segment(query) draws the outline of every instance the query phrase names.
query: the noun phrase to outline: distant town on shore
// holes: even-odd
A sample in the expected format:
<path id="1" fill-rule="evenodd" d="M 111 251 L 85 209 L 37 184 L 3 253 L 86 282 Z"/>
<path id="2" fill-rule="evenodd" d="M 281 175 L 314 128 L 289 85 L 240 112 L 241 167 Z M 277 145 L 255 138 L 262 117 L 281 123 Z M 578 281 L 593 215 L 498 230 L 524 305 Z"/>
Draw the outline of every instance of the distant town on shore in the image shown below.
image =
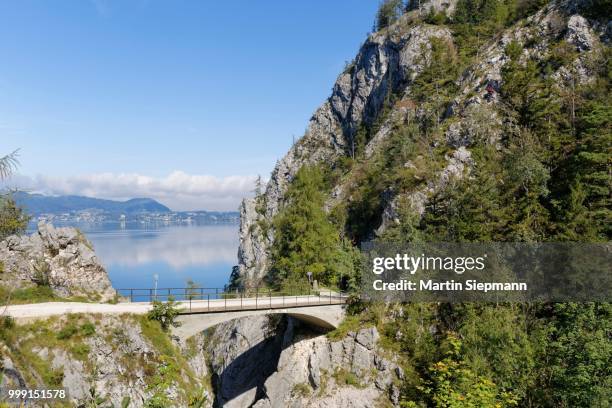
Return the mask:
<path id="1" fill-rule="evenodd" d="M 239 222 L 239 213 L 234 211 L 209 211 L 205 210 L 185 211 L 174 211 L 155 200 L 150 198 L 136 198 L 125 201 L 119 201 L 72 195 L 60 196 L 49 196 L 24 192 L 15 192 L 13 196 L 18 205 L 24 208 L 32 216 L 31 223 L 35 224 L 41 221 L 50 222 L 58 225 L 69 224 L 104 224 L 113 223 L 135 225 L 192 225 L 215 224 L 233 224 Z"/>

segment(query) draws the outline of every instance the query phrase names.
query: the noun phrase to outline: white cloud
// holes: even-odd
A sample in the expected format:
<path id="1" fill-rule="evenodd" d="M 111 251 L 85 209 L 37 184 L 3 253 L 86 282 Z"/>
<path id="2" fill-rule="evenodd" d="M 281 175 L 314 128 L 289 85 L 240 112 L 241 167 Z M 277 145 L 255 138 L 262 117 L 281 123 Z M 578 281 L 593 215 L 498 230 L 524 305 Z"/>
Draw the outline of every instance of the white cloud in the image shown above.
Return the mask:
<path id="1" fill-rule="evenodd" d="M 252 195 L 257 176 L 238 176 L 218 177 L 207 175 L 193 175 L 180 171 L 175 171 L 164 177 L 158 178 L 132 173 L 103 173 L 63 177 L 56 177 L 41 175 L 34 177 L 15 175 L 12 179 L 5 183 L 6 187 L 50 195 L 65 195 L 70 194 L 109 199 L 122 200 L 139 197 L 154 198 L 174 210 L 236 210 L 242 198 Z"/>
<path id="2" fill-rule="evenodd" d="M 198 266 L 204 269 L 218 263 L 234 264 L 237 262 L 238 228 L 225 226 L 205 229 L 197 228 L 165 228 L 160 231 L 147 231 L 147 240 L 135 239 L 133 230 L 129 233 L 116 232 L 112 234 L 104 233 L 87 233 L 88 237 L 93 241 L 96 253 L 106 267 L 112 267 L 117 265 L 131 267 L 162 262 L 175 269 L 179 269 Z"/>

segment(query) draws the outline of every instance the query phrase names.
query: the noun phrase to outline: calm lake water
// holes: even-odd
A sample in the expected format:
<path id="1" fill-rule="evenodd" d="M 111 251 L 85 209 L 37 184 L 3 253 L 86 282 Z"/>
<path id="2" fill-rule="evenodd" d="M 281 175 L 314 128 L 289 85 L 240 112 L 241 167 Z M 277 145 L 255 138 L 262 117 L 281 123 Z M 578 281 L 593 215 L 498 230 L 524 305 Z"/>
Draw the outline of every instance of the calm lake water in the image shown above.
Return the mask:
<path id="1" fill-rule="evenodd" d="M 186 286 L 186 281 L 191 279 L 201 287 L 220 288 L 227 284 L 232 268 L 237 262 L 238 234 L 239 225 L 203 225 L 158 227 L 148 229 L 128 226 L 123 229 L 116 224 L 107 226 L 78 226 L 93 244 L 96 254 L 106 269 L 114 287 L 118 289 L 131 288 L 152 288 L 154 284 L 154 274 L 159 274 L 158 288 L 182 288 Z"/>

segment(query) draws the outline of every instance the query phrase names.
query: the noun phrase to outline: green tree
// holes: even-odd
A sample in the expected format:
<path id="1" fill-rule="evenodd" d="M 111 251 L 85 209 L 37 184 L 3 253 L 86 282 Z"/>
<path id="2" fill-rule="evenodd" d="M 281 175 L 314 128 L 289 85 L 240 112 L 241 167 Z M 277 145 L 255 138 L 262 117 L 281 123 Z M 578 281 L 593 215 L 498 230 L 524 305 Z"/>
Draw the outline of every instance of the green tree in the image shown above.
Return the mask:
<path id="1" fill-rule="evenodd" d="M 447 335 L 448 350 L 444 359 L 432 365 L 429 369 L 430 379 L 425 386 L 420 387 L 422 391 L 430 400 L 432 406 L 439 408 L 500 407 L 510 407 L 518 405 L 514 396 L 499 389 L 493 381 L 472 371 L 464 362 L 462 358 L 462 341 L 455 335 L 451 333 Z M 412 405 L 406 404 L 409 408 Z M 418 406 L 413 403 L 413 407 Z"/>
<path id="2" fill-rule="evenodd" d="M 273 261 L 272 282 L 278 286 L 282 280 L 287 279 L 294 281 L 305 281 L 307 272 L 312 272 L 315 279 L 328 284 L 335 284 L 342 271 L 343 265 L 338 263 L 338 256 L 341 251 L 341 242 L 338 233 L 323 209 L 325 197 L 322 190 L 325 184 L 323 174 L 319 167 L 304 165 L 297 173 L 284 198 L 284 207 L 274 219 L 275 237 L 271 252 Z"/>
<path id="3" fill-rule="evenodd" d="M 187 284 L 186 291 L 185 295 L 187 300 L 192 300 L 197 298 L 200 293 L 200 290 L 201 286 L 196 283 L 191 279 L 190 279 L 186 282 Z"/>
<path id="4" fill-rule="evenodd" d="M 609 338 L 612 328 L 612 308 L 610 303 L 558 303 L 545 306 L 543 310 L 548 321 L 546 325 L 547 340 L 545 352 L 540 359 L 542 375 L 536 377 L 545 382 L 537 385 L 537 395 L 541 398 L 540 405 L 551 406 L 595 407 L 607 406 L 612 399 L 612 372 L 610 363 L 612 356 L 612 344 Z"/>
<path id="5" fill-rule="evenodd" d="M 402 13 L 402 0 L 383 0 L 380 4 L 377 12 L 375 28 L 378 30 L 384 29 L 398 20 Z"/>
<path id="6" fill-rule="evenodd" d="M 612 221 L 611 198 L 612 174 L 610 170 L 612 163 L 612 107 L 609 102 L 594 101 L 586 105 L 579 119 L 579 125 L 580 139 L 575 153 L 572 159 L 573 177 L 580 186 L 584 195 L 582 199 L 582 205 L 587 209 L 596 229 L 599 239 L 606 239 L 612 236 Z"/>
<path id="7" fill-rule="evenodd" d="M 17 204 L 10 194 L 0 194 L 0 241 L 10 235 L 24 233 L 30 218 Z M 18 149 L 11 153 L 0 158 L 0 181 L 10 177 L 19 165 L 18 158 Z"/>
<path id="8" fill-rule="evenodd" d="M 24 211 L 15 201 L 10 194 L 0 195 L 0 241 L 10 235 L 24 233 L 30 218 Z"/>

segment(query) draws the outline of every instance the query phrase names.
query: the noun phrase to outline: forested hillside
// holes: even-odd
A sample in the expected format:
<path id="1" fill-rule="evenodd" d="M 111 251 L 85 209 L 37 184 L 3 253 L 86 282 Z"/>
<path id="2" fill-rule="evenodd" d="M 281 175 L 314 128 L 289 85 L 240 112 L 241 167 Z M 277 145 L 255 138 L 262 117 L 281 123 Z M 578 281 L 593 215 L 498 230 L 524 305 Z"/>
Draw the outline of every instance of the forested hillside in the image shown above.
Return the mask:
<path id="1" fill-rule="evenodd" d="M 390 0 L 382 2 L 376 20 L 376 31 L 369 36 L 356 58 L 339 77 L 329 100 L 315 113 L 307 133 L 278 164 L 264 193 L 244 205 L 240 271 L 234 285 L 269 285 L 278 289 L 302 283 L 309 270 L 321 284 L 357 291 L 359 283 L 359 245 L 365 241 L 526 242 L 563 241 L 602 242 L 610 241 L 612 133 L 610 25 L 611 4 L 608 0 L 574 1 L 460 0 L 456 2 L 403 2 Z M 612 325 L 610 304 L 376 304 L 356 302 L 345 330 L 374 324 L 383 335 L 381 342 L 401 361 L 406 376 L 402 386 L 403 406 L 609 406 L 612 396 Z"/>

